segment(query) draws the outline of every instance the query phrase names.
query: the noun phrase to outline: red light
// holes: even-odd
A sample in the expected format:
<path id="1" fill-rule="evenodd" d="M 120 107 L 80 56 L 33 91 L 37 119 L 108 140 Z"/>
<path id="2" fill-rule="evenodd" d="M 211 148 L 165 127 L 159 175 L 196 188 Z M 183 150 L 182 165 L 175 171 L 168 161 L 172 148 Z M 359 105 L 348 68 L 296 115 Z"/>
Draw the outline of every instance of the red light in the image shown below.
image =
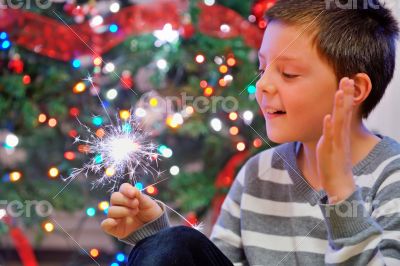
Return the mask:
<path id="1" fill-rule="evenodd" d="M 31 79 L 29 75 L 24 75 L 22 80 L 25 85 L 27 85 L 31 83 Z"/>
<path id="2" fill-rule="evenodd" d="M 78 133 L 75 129 L 73 129 L 69 131 L 68 135 L 73 138 L 77 137 Z"/>
<path id="3" fill-rule="evenodd" d="M 70 108 L 69 112 L 70 116 L 74 117 L 79 116 L 80 112 L 78 108 L 74 107 L 71 107 L 73 108 Z"/>
<path id="4" fill-rule="evenodd" d="M 71 151 L 68 151 L 64 153 L 64 158 L 68 160 L 74 160 L 76 158 L 75 153 Z"/>

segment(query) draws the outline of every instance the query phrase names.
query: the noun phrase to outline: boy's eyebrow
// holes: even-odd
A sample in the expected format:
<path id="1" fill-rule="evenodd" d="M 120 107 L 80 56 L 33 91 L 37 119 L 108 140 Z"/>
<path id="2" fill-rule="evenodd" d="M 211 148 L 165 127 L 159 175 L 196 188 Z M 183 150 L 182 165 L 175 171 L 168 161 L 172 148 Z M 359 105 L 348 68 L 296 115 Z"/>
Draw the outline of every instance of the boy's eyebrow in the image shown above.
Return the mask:
<path id="1" fill-rule="evenodd" d="M 299 60 L 298 58 L 290 56 L 284 55 L 280 55 L 279 58 L 278 58 L 273 61 L 280 60 L 291 61 L 295 60 Z M 264 60 L 265 62 L 265 59 L 264 55 L 260 52 L 258 52 L 258 57 Z"/>

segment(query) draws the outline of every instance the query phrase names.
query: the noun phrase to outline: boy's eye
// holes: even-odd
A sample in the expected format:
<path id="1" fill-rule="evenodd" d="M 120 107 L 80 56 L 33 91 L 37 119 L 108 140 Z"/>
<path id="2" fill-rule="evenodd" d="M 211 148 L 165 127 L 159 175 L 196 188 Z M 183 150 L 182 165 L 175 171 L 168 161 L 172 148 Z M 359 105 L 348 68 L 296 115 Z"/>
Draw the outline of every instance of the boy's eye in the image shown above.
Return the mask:
<path id="1" fill-rule="evenodd" d="M 282 75 L 286 78 L 293 79 L 299 76 L 300 75 L 287 74 L 289 73 L 282 72 Z"/>

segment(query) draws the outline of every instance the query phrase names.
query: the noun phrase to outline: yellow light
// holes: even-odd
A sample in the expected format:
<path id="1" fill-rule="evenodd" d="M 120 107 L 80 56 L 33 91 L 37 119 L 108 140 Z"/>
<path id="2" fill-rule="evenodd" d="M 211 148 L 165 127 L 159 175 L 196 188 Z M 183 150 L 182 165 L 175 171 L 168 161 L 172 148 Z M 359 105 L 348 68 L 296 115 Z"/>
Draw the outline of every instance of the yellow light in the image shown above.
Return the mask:
<path id="1" fill-rule="evenodd" d="M 206 96 L 211 96 L 212 95 L 214 91 L 212 87 L 207 87 L 206 89 L 205 87 L 204 94 Z"/>
<path id="2" fill-rule="evenodd" d="M 90 255 L 95 258 L 99 256 L 99 250 L 94 248 L 90 250 Z"/>
<path id="3" fill-rule="evenodd" d="M 103 201 L 98 204 L 98 209 L 103 211 L 109 207 L 109 202 L 107 201 Z"/>
<path id="4" fill-rule="evenodd" d="M 50 233 L 50 232 L 54 231 L 54 224 L 50 222 L 47 222 L 43 224 L 43 227 L 45 231 Z"/>
<path id="5" fill-rule="evenodd" d="M 176 128 L 180 125 L 173 119 L 173 115 L 172 117 L 171 115 L 167 117 L 166 122 L 167 125 L 172 128 Z"/>
<path id="6" fill-rule="evenodd" d="M 236 135 L 240 132 L 239 131 L 238 127 L 234 126 L 232 127 L 231 127 L 229 131 L 231 135 Z"/>
<path id="7" fill-rule="evenodd" d="M 119 114 L 121 119 L 125 120 L 129 119 L 130 116 L 130 112 L 127 110 L 120 110 Z"/>
<path id="8" fill-rule="evenodd" d="M 12 182 L 16 182 L 21 179 L 22 175 L 21 172 L 15 171 L 13 172 L 11 172 L 10 175 L 10 181 Z"/>
<path id="9" fill-rule="evenodd" d="M 53 128 L 57 125 L 57 120 L 55 118 L 51 118 L 50 120 L 49 118 L 48 125 Z"/>
<path id="10" fill-rule="evenodd" d="M 228 67 L 226 65 L 222 65 L 219 67 L 219 71 L 223 74 L 224 74 L 228 72 Z"/>
<path id="11" fill-rule="evenodd" d="M 152 107 L 154 107 L 158 105 L 158 100 L 155 98 L 151 98 L 149 102 Z"/>
<path id="12" fill-rule="evenodd" d="M 236 147 L 238 151 L 244 151 L 246 147 L 246 146 L 244 142 L 239 142 L 238 144 L 237 142 L 237 147 Z"/>
<path id="13" fill-rule="evenodd" d="M 84 92 L 86 90 L 86 86 L 84 82 L 78 82 L 73 88 L 73 92 L 76 94 Z"/>
<path id="14" fill-rule="evenodd" d="M 147 187 L 146 191 L 148 192 L 146 193 L 153 194 L 155 192 L 155 188 L 153 186 L 149 186 L 150 187 Z"/>
<path id="15" fill-rule="evenodd" d="M 102 60 L 101 57 L 97 57 L 93 60 L 93 64 L 96 66 L 98 66 L 102 64 Z"/>
<path id="16" fill-rule="evenodd" d="M 114 175 L 115 173 L 115 169 L 113 167 L 110 167 L 106 168 L 105 174 L 110 177 Z"/>
<path id="17" fill-rule="evenodd" d="M 48 174 L 50 177 L 54 178 L 58 176 L 59 174 L 59 170 L 55 167 L 53 167 L 49 169 Z"/>
<path id="18" fill-rule="evenodd" d="M 233 121 L 234 121 L 238 118 L 238 114 L 236 112 L 233 112 L 229 113 L 229 119 Z"/>
<path id="19" fill-rule="evenodd" d="M 42 114 L 39 114 L 38 118 L 38 122 L 43 123 L 47 120 L 47 116 L 45 114 L 41 113 Z"/>

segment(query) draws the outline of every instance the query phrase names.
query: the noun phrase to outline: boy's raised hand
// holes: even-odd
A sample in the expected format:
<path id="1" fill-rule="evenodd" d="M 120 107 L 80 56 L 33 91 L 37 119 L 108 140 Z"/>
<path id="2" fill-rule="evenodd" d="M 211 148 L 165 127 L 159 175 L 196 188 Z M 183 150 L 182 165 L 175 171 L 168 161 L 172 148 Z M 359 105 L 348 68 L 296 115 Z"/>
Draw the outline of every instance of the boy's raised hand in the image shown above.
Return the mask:
<path id="1" fill-rule="evenodd" d="M 101 226 L 106 233 L 118 238 L 123 238 L 135 231 L 145 224 L 159 217 L 163 212 L 160 206 L 156 202 L 146 195 L 142 193 L 135 187 L 128 183 L 125 183 L 120 186 L 119 192 L 112 193 L 110 201 L 110 205 L 106 219 L 102 221 Z"/>
<path id="2" fill-rule="evenodd" d="M 317 144 L 316 152 L 318 172 L 322 185 L 328 196 L 329 203 L 333 203 L 341 201 L 350 196 L 356 189 L 355 183 L 353 178 L 352 167 L 350 138 L 351 134 L 351 123 L 353 107 L 354 86 L 354 81 L 346 77 L 340 80 L 339 89 L 335 95 L 333 113 L 325 116 L 323 123 L 323 133 Z"/>

